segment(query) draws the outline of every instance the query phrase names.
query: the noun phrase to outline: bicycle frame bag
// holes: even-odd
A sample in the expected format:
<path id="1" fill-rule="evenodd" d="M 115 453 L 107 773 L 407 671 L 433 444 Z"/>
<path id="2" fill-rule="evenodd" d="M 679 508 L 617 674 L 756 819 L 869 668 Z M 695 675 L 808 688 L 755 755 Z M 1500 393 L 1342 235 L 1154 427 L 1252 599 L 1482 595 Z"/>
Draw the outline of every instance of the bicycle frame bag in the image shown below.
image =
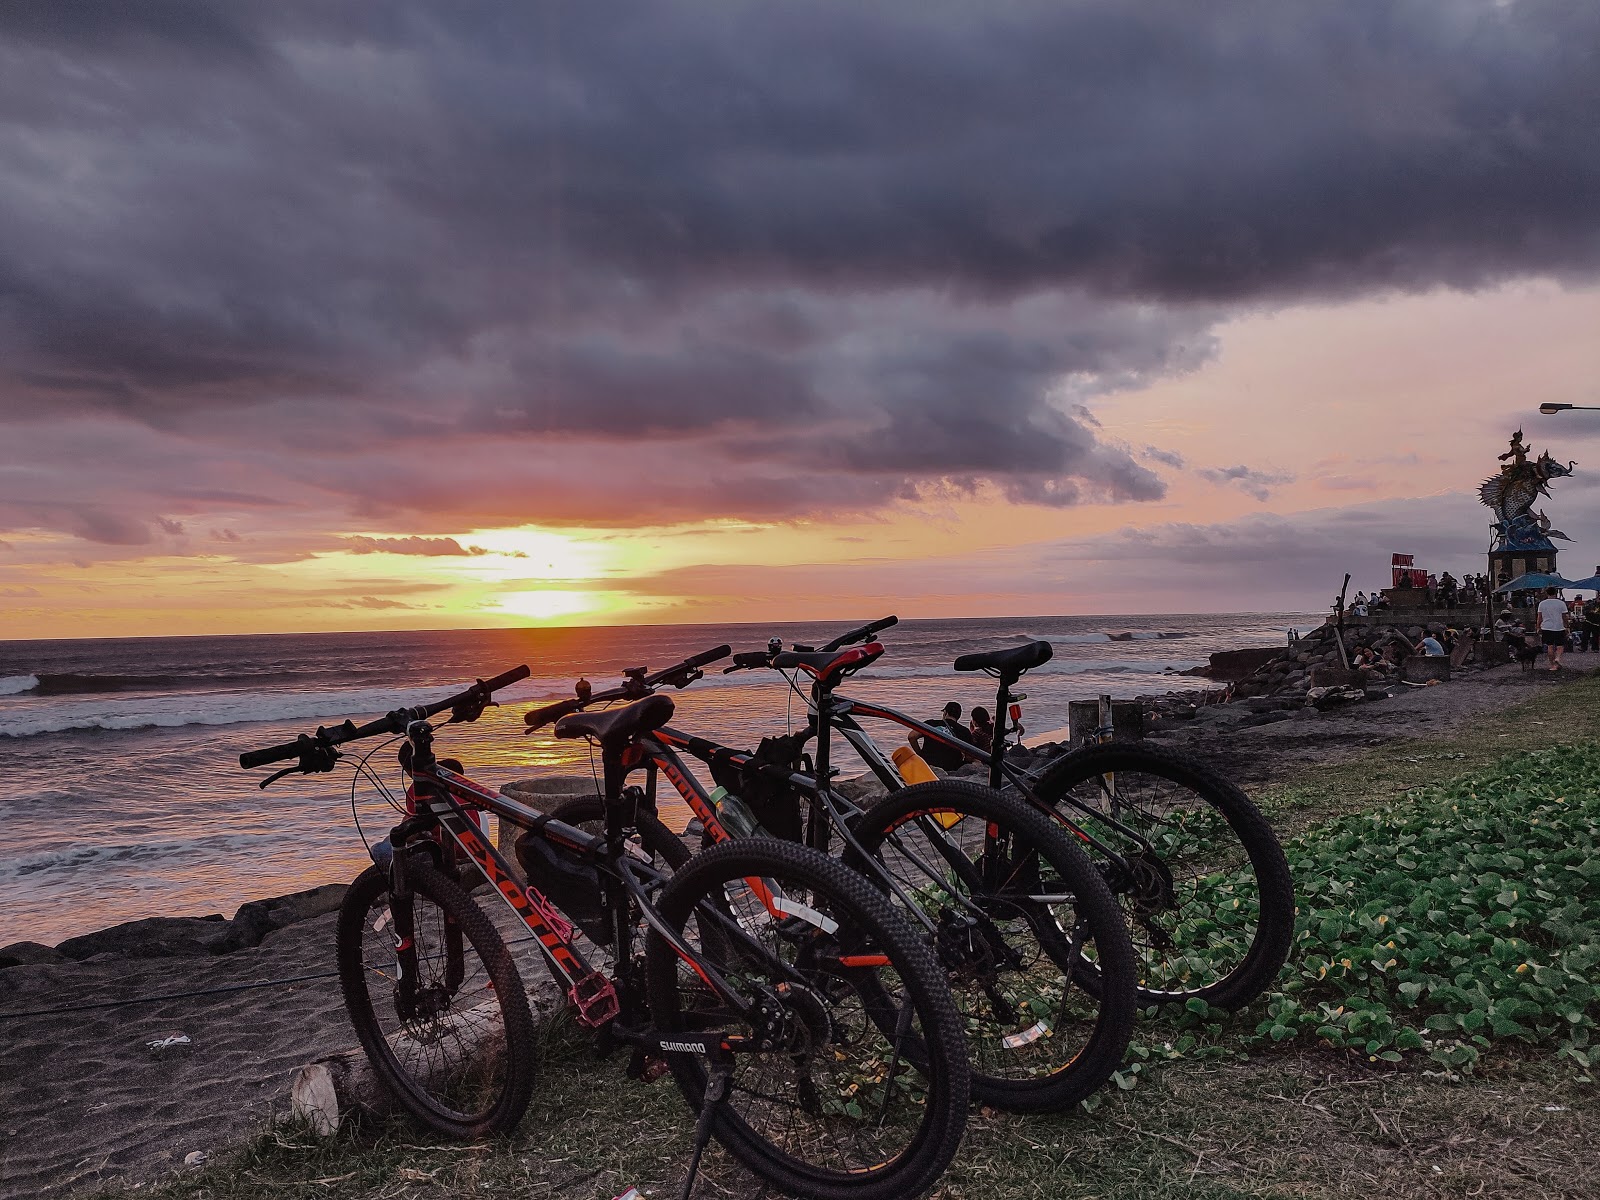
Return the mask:
<path id="1" fill-rule="evenodd" d="M 519 836 L 515 843 L 515 853 L 531 885 L 544 895 L 597 945 L 608 946 L 614 937 L 611 923 L 605 907 L 598 870 L 593 866 L 574 861 L 548 839 L 530 831 Z"/>
<path id="2" fill-rule="evenodd" d="M 807 732 L 763 738 L 749 760 L 737 765 L 719 753 L 709 764 L 714 781 L 741 798 L 765 831 L 775 837 L 797 842 L 802 839 L 801 797 L 799 791 L 787 778 L 788 774 L 809 769 L 801 749 L 812 733 Z"/>

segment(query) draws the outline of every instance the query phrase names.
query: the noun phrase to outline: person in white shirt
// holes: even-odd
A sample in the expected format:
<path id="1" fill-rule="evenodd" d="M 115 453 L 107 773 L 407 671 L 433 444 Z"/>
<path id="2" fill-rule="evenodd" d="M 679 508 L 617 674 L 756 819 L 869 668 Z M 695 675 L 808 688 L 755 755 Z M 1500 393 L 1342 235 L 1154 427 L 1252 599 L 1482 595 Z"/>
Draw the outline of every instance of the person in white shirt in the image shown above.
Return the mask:
<path id="1" fill-rule="evenodd" d="M 1568 611 L 1566 603 L 1559 598 L 1557 587 L 1549 587 L 1537 608 L 1537 628 L 1546 651 L 1548 671 L 1559 671 L 1560 661 L 1567 640 L 1567 621 Z"/>
<path id="2" fill-rule="evenodd" d="M 1419 646 L 1423 654 L 1427 656 L 1442 656 L 1446 653 L 1443 645 L 1434 635 L 1429 634 L 1420 640 Z"/>

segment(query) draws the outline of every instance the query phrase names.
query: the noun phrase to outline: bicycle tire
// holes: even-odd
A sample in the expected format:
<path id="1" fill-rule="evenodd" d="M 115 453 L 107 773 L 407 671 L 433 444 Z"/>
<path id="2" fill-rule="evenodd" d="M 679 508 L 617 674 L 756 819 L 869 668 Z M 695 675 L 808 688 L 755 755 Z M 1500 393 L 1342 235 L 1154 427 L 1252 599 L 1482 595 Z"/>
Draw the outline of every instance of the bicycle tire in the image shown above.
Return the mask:
<path id="1" fill-rule="evenodd" d="M 424 855 L 414 855 L 406 864 L 408 882 L 419 903 L 414 915 L 419 987 L 430 992 L 430 1014 L 405 1018 L 396 1010 L 393 935 L 388 930 L 390 877 L 387 871 L 371 866 L 354 881 L 341 904 L 336 931 L 336 955 L 345 1006 L 363 1050 L 378 1077 L 407 1111 L 430 1127 L 449 1137 L 471 1139 L 507 1133 L 519 1123 L 531 1099 L 534 1071 L 534 1027 L 523 984 L 509 951 L 487 916 L 459 885 L 434 868 Z M 462 1064 L 449 1064 L 450 1040 L 462 1051 Z M 470 1107 L 458 1106 L 457 1098 L 477 1096 Z"/>
<path id="2" fill-rule="evenodd" d="M 1165 834 L 1170 852 L 1158 856 L 1146 885 L 1115 878 L 1122 873 L 1091 847 L 1088 853 L 1103 865 L 1126 916 L 1140 963 L 1140 1005 L 1180 1004 L 1194 997 L 1226 1010 L 1241 1009 L 1270 987 L 1288 957 L 1294 933 L 1295 897 L 1287 862 L 1271 825 L 1239 787 L 1189 754 L 1151 745 L 1108 743 L 1072 751 L 1047 769 L 1032 787 L 1038 797 L 1074 821 L 1084 821 L 1083 813 L 1065 801 L 1069 793 L 1105 795 L 1097 780 L 1115 777 L 1119 795 L 1139 791 L 1138 779 L 1193 796 L 1194 829 Z M 1170 885 L 1173 897 L 1166 910 L 1177 908 L 1179 879 L 1170 866 L 1184 855 L 1183 839 L 1193 840 L 1199 876 L 1192 880 L 1196 902 L 1165 930 L 1154 919 L 1164 902 L 1158 894 Z M 1240 950 L 1219 967 L 1200 955 L 1169 956 L 1160 942 L 1169 941 L 1177 949 L 1204 933 L 1206 924 L 1237 930 L 1230 943 Z M 1204 860 L 1211 816 L 1220 816 L 1243 856 L 1231 849 Z M 1237 894 L 1247 860 L 1253 886 Z M 1205 899 L 1201 888 L 1218 888 L 1216 905 Z M 1102 825 L 1093 832 L 1113 838 L 1115 833 Z M 1247 927 L 1254 906 L 1254 930 Z"/>
<path id="3" fill-rule="evenodd" d="M 938 906 L 936 947 L 958 1007 L 966 1021 L 975 1098 L 991 1105 L 1017 1112 L 1057 1112 L 1079 1103 L 1103 1085 L 1123 1062 L 1136 1020 L 1134 953 L 1121 913 L 1102 876 L 1058 824 L 1021 799 L 973 782 L 942 779 L 891 792 L 867 807 L 851 824 L 864 849 L 925 907 Z M 942 882 L 943 896 L 923 883 L 930 856 L 937 862 L 938 848 L 919 818 L 941 811 L 962 817 L 938 837 L 947 853 L 987 844 L 987 834 L 997 832 L 1009 847 L 1004 879 L 994 888 L 952 885 L 953 869 Z M 962 900 L 980 908 L 988 925 L 953 935 Z M 1085 961 L 1093 962 L 1105 983 L 1091 991 L 1082 987 Z M 1045 905 L 1019 899 L 1031 893 L 1070 896 L 1072 901 Z M 1080 940 L 1056 938 L 1064 919 Z M 856 870 L 864 866 L 853 847 L 843 861 Z M 878 888 L 888 886 L 870 870 L 861 872 Z"/>
<path id="4" fill-rule="evenodd" d="M 798 1110 L 833 1105 L 832 1114 L 815 1113 L 822 1138 L 798 1130 L 792 1114 L 774 1138 L 728 1101 L 712 1116 L 711 1134 L 751 1172 L 784 1191 L 821 1200 L 896 1200 L 918 1196 L 933 1185 L 955 1156 L 965 1125 L 970 1092 L 965 1040 L 942 973 L 928 947 L 864 880 L 814 850 L 770 838 L 737 839 L 698 853 L 662 890 L 658 913 L 672 931 L 693 943 L 702 913 L 714 927 L 727 909 L 729 891 L 753 876 L 778 884 L 785 896 L 804 896 L 814 918 L 824 913 L 836 926 L 830 933 L 819 920 L 786 931 L 787 922 L 766 921 L 778 941 L 828 940 L 838 955 L 869 950 L 887 962 L 834 971 L 817 970 L 799 990 L 825 1013 L 819 1023 L 830 1035 L 806 1057 L 789 1044 L 767 1055 L 741 1054 L 735 1061 L 764 1060 L 803 1077 L 793 1101 L 763 1093 L 734 1078 L 729 1095 L 750 1095 L 752 1115 L 764 1100 Z M 645 949 L 648 992 L 654 1027 L 664 1033 L 690 1031 L 692 1015 L 713 1028 L 725 1017 L 683 1008 L 683 989 L 696 990 L 695 976 L 657 930 L 652 930 Z M 874 1018 L 848 1010 L 862 973 L 870 974 L 881 991 L 886 977 L 906 997 L 909 1037 L 917 1042 L 917 1064 L 907 1056 L 886 1057 Z M 668 1064 L 690 1108 L 700 1112 L 709 1074 L 699 1056 L 672 1052 Z M 829 1149 L 852 1133 L 872 1138 L 905 1122 L 914 1127 L 892 1155 L 879 1141 L 856 1152 L 860 1164 L 833 1165 Z M 886 1077 L 851 1076 L 855 1090 L 843 1084 L 847 1044 L 868 1064 L 876 1063 Z M 920 1073 L 921 1102 L 903 1085 L 904 1104 L 887 1120 L 891 1097 L 913 1069 Z M 758 991 L 742 956 L 716 964 L 736 982 Z M 875 1124 L 863 1107 L 881 1083 L 883 1108 Z M 899 1075 L 884 1063 L 899 1064 Z"/>

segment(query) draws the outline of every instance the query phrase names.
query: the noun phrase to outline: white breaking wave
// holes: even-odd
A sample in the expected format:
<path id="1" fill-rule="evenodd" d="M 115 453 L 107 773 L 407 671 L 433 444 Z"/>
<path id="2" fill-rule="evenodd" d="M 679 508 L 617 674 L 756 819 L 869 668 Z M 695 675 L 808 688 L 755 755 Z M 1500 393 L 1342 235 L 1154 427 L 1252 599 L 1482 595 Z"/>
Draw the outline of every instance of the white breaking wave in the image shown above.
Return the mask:
<path id="1" fill-rule="evenodd" d="M 323 692 L 207 692 L 117 700 L 102 698 L 36 705 L 0 711 L 0 737 L 24 737 L 75 730 L 99 729 L 113 731 L 153 728 L 283 721 L 336 721 L 350 716 L 360 722 L 397 708 L 437 701 L 460 689 L 460 685 L 438 684 L 426 687 L 357 689 Z M 527 703 L 530 680 L 496 693 L 506 702 Z"/>
<path id="2" fill-rule="evenodd" d="M 34 689 L 39 686 L 39 678 L 34 675 L 21 675 L 17 676 L 0 677 L 0 696 L 20 694 Z"/>

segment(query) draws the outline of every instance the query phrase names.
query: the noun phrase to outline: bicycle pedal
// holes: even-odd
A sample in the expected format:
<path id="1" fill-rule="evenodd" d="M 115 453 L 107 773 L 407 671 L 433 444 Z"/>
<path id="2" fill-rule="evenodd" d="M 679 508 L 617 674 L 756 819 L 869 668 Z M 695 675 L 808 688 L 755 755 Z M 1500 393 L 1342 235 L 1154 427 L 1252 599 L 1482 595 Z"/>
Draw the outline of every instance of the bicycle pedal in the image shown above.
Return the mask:
<path id="1" fill-rule="evenodd" d="M 634 1048 L 625 1076 L 631 1079 L 646 1083 L 652 1083 L 661 1078 L 669 1069 L 667 1062 L 662 1058 L 650 1055 L 642 1048 Z"/>

